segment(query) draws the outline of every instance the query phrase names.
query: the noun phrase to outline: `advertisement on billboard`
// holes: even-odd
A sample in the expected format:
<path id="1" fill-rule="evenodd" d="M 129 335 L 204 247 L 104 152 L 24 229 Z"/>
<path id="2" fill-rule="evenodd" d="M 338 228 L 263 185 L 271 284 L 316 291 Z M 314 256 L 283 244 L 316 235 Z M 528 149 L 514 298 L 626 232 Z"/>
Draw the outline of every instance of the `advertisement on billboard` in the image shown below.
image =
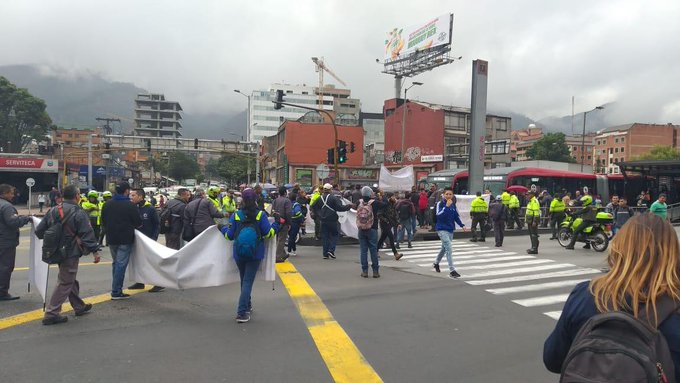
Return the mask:
<path id="1" fill-rule="evenodd" d="M 388 33 L 388 37 L 385 41 L 385 60 L 388 61 L 406 57 L 410 54 L 439 46 L 446 45 L 451 43 L 451 38 L 453 18 L 453 14 L 445 14 L 430 20 L 425 23 L 401 28 L 397 27 Z"/>

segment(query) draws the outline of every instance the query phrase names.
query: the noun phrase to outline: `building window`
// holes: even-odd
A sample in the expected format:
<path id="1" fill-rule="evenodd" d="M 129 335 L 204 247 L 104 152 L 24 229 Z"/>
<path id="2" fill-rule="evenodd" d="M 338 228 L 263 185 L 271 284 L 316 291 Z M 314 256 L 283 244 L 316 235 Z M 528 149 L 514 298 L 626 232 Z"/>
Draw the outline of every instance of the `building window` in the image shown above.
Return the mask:
<path id="1" fill-rule="evenodd" d="M 609 148 L 609 154 L 613 154 L 613 148 Z"/>
<path id="2" fill-rule="evenodd" d="M 451 113 L 445 115 L 445 128 L 462 131 L 465 131 L 466 126 L 465 125 L 465 115 L 455 114 Z"/>
<path id="3" fill-rule="evenodd" d="M 625 137 L 621 137 L 621 143 L 625 143 L 624 142 Z"/>
<path id="4" fill-rule="evenodd" d="M 615 140 L 615 143 L 619 143 L 619 139 L 617 137 Z"/>
<path id="5" fill-rule="evenodd" d="M 590 155 L 586 157 L 588 158 L 587 159 L 590 161 L 592 158 Z"/>
<path id="6" fill-rule="evenodd" d="M 577 146 L 573 146 L 573 151 L 578 151 L 578 147 Z"/>
<path id="7" fill-rule="evenodd" d="M 507 123 L 508 121 L 504 119 L 498 119 L 500 120 L 496 120 L 496 130 L 501 131 L 507 131 Z"/>
<path id="8" fill-rule="evenodd" d="M 623 153 L 624 151 L 624 147 L 622 147 L 621 149 L 620 147 L 620 152 Z"/>
<path id="9" fill-rule="evenodd" d="M 619 152 L 619 148 L 615 148 L 614 152 L 617 153 Z"/>

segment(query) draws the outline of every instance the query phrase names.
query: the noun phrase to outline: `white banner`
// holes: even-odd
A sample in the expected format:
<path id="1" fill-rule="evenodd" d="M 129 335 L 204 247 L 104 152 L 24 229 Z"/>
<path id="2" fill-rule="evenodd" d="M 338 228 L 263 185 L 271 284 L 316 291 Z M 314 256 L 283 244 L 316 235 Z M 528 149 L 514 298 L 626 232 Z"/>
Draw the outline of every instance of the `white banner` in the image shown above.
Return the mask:
<path id="1" fill-rule="evenodd" d="M 49 265 L 42 261 L 42 249 L 43 241 L 35 236 L 35 229 L 42 219 L 32 217 L 32 225 L 30 231 L 29 263 L 28 267 L 29 281 L 29 290 L 34 287 L 38 291 L 43 299 L 44 304 L 46 300 L 47 283 L 48 279 Z"/>
<path id="2" fill-rule="evenodd" d="M 476 197 L 476 195 L 456 195 L 456 207 L 459 214 L 461 220 L 468 229 L 471 227 L 472 220 L 470 214 L 471 207 L 471 203 Z M 490 198 L 490 194 L 482 195 L 482 196 L 488 205 Z"/>
<path id="3" fill-rule="evenodd" d="M 379 180 L 379 188 L 386 192 L 410 191 L 415 182 L 413 167 L 409 165 L 393 172 L 391 172 L 382 164 L 380 171 Z"/>

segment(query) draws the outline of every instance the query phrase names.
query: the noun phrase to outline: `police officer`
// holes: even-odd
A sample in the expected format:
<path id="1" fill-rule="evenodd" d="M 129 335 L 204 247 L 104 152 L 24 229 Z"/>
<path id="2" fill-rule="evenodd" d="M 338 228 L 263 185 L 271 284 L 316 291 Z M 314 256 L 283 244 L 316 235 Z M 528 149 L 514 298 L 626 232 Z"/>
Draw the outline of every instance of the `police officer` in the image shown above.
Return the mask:
<path id="1" fill-rule="evenodd" d="M 526 207 L 525 221 L 527 225 L 531 242 L 531 248 L 527 250 L 527 254 L 537 254 L 539 244 L 538 227 L 540 223 L 541 214 L 540 205 L 536 197 L 536 192 L 532 190 L 526 193 L 529 201 Z"/>
<path id="2" fill-rule="evenodd" d="M 581 210 L 573 213 L 572 214 L 573 217 L 581 216 L 583 221 L 574 231 L 573 235 L 569 244 L 564 248 L 572 251 L 580 233 L 586 228 L 596 222 L 597 207 L 593 206 L 592 202 L 593 202 L 592 196 L 587 194 L 579 199 L 582 208 Z M 586 249 L 590 249 L 590 243 L 586 243 L 586 245 L 582 248 Z"/>
<path id="3" fill-rule="evenodd" d="M 220 188 L 217 186 L 210 186 L 208 189 L 208 198 L 214 205 L 218 211 L 222 211 L 221 203 L 218 197 L 220 192 Z"/>
<path id="4" fill-rule="evenodd" d="M 521 230 L 523 226 L 519 219 L 520 209 L 520 203 L 519 199 L 515 193 L 516 192 L 510 192 L 510 198 L 508 204 L 510 214 L 510 218 L 508 222 L 508 228 L 513 229 L 516 224 L 518 230 Z"/>
<path id="5" fill-rule="evenodd" d="M 550 220 L 550 224 L 552 235 L 549 239 L 552 240 L 557 239 L 556 235 L 560 225 L 563 220 L 564 222 L 565 214 L 565 209 L 566 207 L 560 195 L 555 193 L 555 196 L 550 203 L 549 210 Z"/>
<path id="6" fill-rule="evenodd" d="M 100 214 L 101 208 L 98 200 L 99 194 L 96 190 L 92 190 L 87 193 L 87 200 L 81 204 L 83 210 L 87 213 L 96 238 L 99 238 L 100 234 Z"/>
<path id="7" fill-rule="evenodd" d="M 481 242 L 485 242 L 486 230 L 486 223 L 488 216 L 488 204 L 481 195 L 482 195 L 480 191 L 476 191 L 476 198 L 472 199 L 470 212 L 472 220 L 471 228 L 472 234 L 472 239 L 469 240 L 472 242 L 477 242 L 477 225 L 481 226 L 480 227 L 481 235 L 479 241 Z"/>
<path id="8" fill-rule="evenodd" d="M 233 190 L 229 190 L 226 195 L 222 198 L 222 205 L 223 211 L 224 213 L 228 213 L 228 217 L 229 217 L 235 212 L 237 208 Z"/>

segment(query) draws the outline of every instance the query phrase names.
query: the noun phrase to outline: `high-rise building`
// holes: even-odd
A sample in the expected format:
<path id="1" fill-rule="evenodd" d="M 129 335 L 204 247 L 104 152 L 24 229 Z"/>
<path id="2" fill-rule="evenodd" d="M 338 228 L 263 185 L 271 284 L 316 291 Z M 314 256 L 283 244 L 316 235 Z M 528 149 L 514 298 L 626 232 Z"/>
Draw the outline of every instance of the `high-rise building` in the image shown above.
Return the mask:
<path id="1" fill-rule="evenodd" d="M 165 100 L 164 94 L 138 94 L 135 100 L 135 134 L 140 136 L 157 137 L 173 137 L 178 138 L 182 136 L 181 113 L 182 109 L 179 102 Z"/>

